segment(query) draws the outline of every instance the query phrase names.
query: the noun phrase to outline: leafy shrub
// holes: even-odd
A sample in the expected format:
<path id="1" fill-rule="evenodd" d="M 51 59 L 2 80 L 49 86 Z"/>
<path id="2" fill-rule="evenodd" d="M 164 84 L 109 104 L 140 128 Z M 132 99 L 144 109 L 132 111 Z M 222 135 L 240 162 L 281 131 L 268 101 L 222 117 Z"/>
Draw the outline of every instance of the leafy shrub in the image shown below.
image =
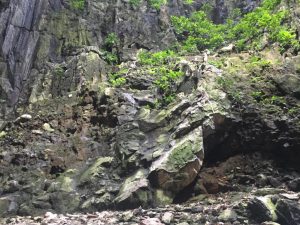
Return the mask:
<path id="1" fill-rule="evenodd" d="M 271 64 L 271 62 L 265 59 L 263 59 L 260 57 L 256 56 L 252 56 L 250 59 L 250 67 L 258 67 L 262 69 L 264 69 L 270 66 Z"/>
<path id="2" fill-rule="evenodd" d="M 157 102 L 156 107 L 163 105 L 167 105 L 175 99 L 175 94 L 173 88 L 176 80 L 183 75 L 183 71 L 174 70 L 173 67 L 176 62 L 179 58 L 175 52 L 171 50 L 161 51 L 152 53 L 152 52 L 143 51 L 139 52 L 138 57 L 138 61 L 141 65 L 148 66 L 152 66 L 147 70 L 149 75 L 150 74 L 157 77 L 154 84 L 159 90 L 162 95 L 162 100 Z"/>
<path id="3" fill-rule="evenodd" d="M 110 74 L 109 77 L 109 82 L 113 85 L 111 86 L 119 87 L 123 85 L 127 82 L 126 78 L 124 76 L 128 71 L 128 69 L 121 69 L 121 70 L 115 73 Z"/>
<path id="4" fill-rule="evenodd" d="M 253 91 L 251 94 L 252 97 L 257 101 L 261 101 L 263 99 L 264 95 L 265 94 L 261 91 Z"/>
<path id="5" fill-rule="evenodd" d="M 190 5 L 194 3 L 194 0 L 184 0 L 184 3 Z"/>
<path id="6" fill-rule="evenodd" d="M 175 17 L 177 16 L 172 16 L 171 19 L 176 31 L 179 35 L 179 39 L 183 40 L 184 51 L 185 50 L 189 52 L 193 51 L 197 49 L 199 50 L 203 50 L 207 48 L 212 49 L 220 46 L 224 42 L 225 32 L 225 25 L 219 25 L 215 24 L 211 21 L 209 19 L 204 11 L 199 11 L 192 14 L 190 18 L 187 18 L 183 16 Z"/>
<path id="7" fill-rule="evenodd" d="M 104 41 L 106 48 L 111 48 L 117 46 L 119 42 L 119 38 L 118 38 L 117 34 L 113 33 L 109 33 L 107 37 L 106 37 Z"/>
<path id="8" fill-rule="evenodd" d="M 232 79 L 227 78 L 229 77 L 218 77 L 216 81 L 219 86 L 225 91 L 231 89 L 234 83 L 234 80 Z"/>
<path id="9" fill-rule="evenodd" d="M 174 60 L 176 58 L 176 54 L 174 51 L 170 50 L 164 50 L 166 51 L 161 51 L 153 53 L 144 51 L 141 51 L 138 55 L 138 60 L 140 64 L 145 65 L 160 65 L 167 64 Z"/>
<path id="10" fill-rule="evenodd" d="M 104 59 L 107 63 L 112 65 L 118 63 L 119 59 L 118 60 L 118 55 L 114 53 L 108 51 L 104 51 Z"/>
<path id="11" fill-rule="evenodd" d="M 279 5 L 281 2 L 281 0 L 264 0 L 262 3 L 262 8 L 270 10 L 276 9 L 274 8 Z"/>
<path id="12" fill-rule="evenodd" d="M 280 106 L 284 106 L 286 105 L 286 101 L 284 97 L 278 96 L 273 95 L 273 96 L 266 98 L 262 101 L 264 103 L 262 104 L 267 104 Z"/>
<path id="13" fill-rule="evenodd" d="M 155 81 L 155 85 L 165 92 L 168 92 L 170 88 L 170 83 L 171 83 L 176 80 L 181 76 L 183 75 L 183 72 L 179 71 L 175 71 L 167 68 L 165 67 L 159 67 L 156 72 L 159 78 Z"/>
<path id="14" fill-rule="evenodd" d="M 266 33 L 270 34 L 272 40 L 277 42 L 276 38 L 279 30 L 280 30 L 282 22 L 286 15 L 286 11 L 281 11 L 274 13 L 267 9 L 259 7 L 253 11 L 247 14 L 231 29 L 232 34 L 233 38 L 239 42 L 238 47 L 241 49 L 245 49 L 249 43 L 250 48 L 255 48 L 264 34 Z"/>
<path id="15" fill-rule="evenodd" d="M 281 2 L 281 0 L 264 0 L 261 5 L 251 12 L 242 17 L 238 22 L 234 22 L 234 19 L 238 18 L 242 15 L 238 11 L 234 12 L 230 19 L 228 19 L 226 24 L 215 24 L 209 19 L 204 11 L 199 11 L 194 13 L 188 18 L 181 16 L 173 16 L 171 19 L 178 37 L 178 40 L 182 42 L 182 50 L 188 52 L 194 52 L 198 50 L 211 49 L 217 48 L 223 45 L 224 43 L 235 42 L 238 50 L 261 48 L 261 40 L 267 33 L 269 38 L 269 42 L 278 42 L 283 50 L 291 47 L 295 49 L 300 49 L 299 41 L 297 41 L 295 31 L 287 27 L 282 26 L 284 21 L 288 15 L 287 10 L 280 10 L 276 12 L 275 9 Z"/>
<path id="16" fill-rule="evenodd" d="M 62 77 L 64 75 L 65 71 L 61 66 L 58 66 L 54 68 L 54 74 L 59 77 Z"/>
<path id="17" fill-rule="evenodd" d="M 151 7 L 157 10 L 158 10 L 162 7 L 161 6 L 166 4 L 167 2 L 167 0 L 148 0 L 149 3 Z"/>
<path id="18" fill-rule="evenodd" d="M 173 92 L 173 88 L 172 88 L 176 80 L 182 76 L 183 76 L 183 72 L 181 71 L 176 71 L 171 69 L 164 66 L 163 66 L 156 68 L 156 76 L 158 77 L 155 81 L 154 83 L 159 89 L 162 94 L 163 98 L 161 103 L 162 105 L 166 105 L 172 102 L 175 98 L 175 93 Z"/>
<path id="19" fill-rule="evenodd" d="M 72 8 L 76 9 L 77 10 L 83 10 L 85 6 L 85 0 L 71 0 L 70 4 Z"/>
<path id="20" fill-rule="evenodd" d="M 208 16 L 209 15 L 212 13 L 214 7 L 213 7 L 212 3 L 208 2 L 204 3 L 201 7 L 201 11 L 205 12 Z"/>
<path id="21" fill-rule="evenodd" d="M 110 64 L 115 64 L 119 62 L 119 58 L 116 50 L 118 46 L 119 42 L 119 40 L 118 36 L 114 33 L 109 33 L 111 34 L 108 34 L 104 41 L 104 60 Z"/>
<path id="22" fill-rule="evenodd" d="M 140 5 L 141 1 L 142 0 L 129 0 L 129 4 L 132 6 L 136 6 L 135 7 Z"/>

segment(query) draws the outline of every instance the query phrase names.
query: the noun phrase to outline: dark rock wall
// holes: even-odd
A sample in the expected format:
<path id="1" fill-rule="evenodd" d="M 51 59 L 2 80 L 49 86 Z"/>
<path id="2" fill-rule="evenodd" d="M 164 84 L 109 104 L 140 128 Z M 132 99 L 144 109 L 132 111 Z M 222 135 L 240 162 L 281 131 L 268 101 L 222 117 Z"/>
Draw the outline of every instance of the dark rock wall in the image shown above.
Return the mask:
<path id="1" fill-rule="evenodd" d="M 62 0 L 26 0 L 22 1 L 14 0 L 1 0 L 0 5 L 0 74 L 1 78 L 0 87 L 1 112 L 0 117 L 11 115 L 12 109 L 17 103 L 34 102 L 40 99 L 62 95 L 77 88 L 89 75 L 84 75 L 77 65 L 79 60 L 78 55 L 84 52 L 97 51 L 101 59 L 101 47 L 106 36 L 112 32 L 117 33 L 120 39 L 120 45 L 118 51 L 122 60 L 131 59 L 138 48 L 155 49 L 165 48 L 177 40 L 170 24 L 170 15 L 188 15 L 193 11 L 201 9 L 202 5 L 208 3 L 214 7 L 213 16 L 216 22 L 222 22 L 236 4 L 245 11 L 253 8 L 257 1 L 221 1 L 217 0 L 213 2 L 204 0 L 197 0 L 193 5 L 187 5 L 178 0 L 171 0 L 158 11 L 150 8 L 146 0 L 138 7 L 133 7 L 125 1 L 117 0 L 104 0 L 100 1 L 92 0 L 86 1 L 85 10 L 71 9 L 70 1 Z M 58 66 L 67 80 L 58 79 L 53 75 Z M 92 49 L 84 50 L 86 46 L 92 46 Z"/>
<path id="2" fill-rule="evenodd" d="M 35 54 L 36 48 L 39 38 L 39 32 L 37 32 L 37 28 L 43 8 L 44 2 L 38 0 L 34 1 L 27 0 L 23 1 L 10 1 L 8 8 L 1 13 L 0 21 L 1 25 L 0 30 L 1 37 L 0 40 L 2 61 L 6 61 L 7 67 L 3 65 L 7 73 L 2 74 L 1 85 L 2 88 L 7 97 L 9 106 L 17 103 L 19 96 L 22 91 L 24 84 L 28 78 Z"/>

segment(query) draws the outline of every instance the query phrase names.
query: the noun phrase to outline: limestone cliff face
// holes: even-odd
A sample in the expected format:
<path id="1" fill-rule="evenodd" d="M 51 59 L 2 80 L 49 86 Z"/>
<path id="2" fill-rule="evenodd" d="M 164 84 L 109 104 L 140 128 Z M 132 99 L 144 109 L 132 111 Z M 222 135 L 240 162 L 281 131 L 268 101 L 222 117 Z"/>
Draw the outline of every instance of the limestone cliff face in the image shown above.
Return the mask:
<path id="1" fill-rule="evenodd" d="M 76 211 L 92 211 L 110 208 L 146 207 L 172 203 L 188 187 L 194 186 L 204 161 L 223 159 L 239 152 L 269 151 L 298 166 L 300 140 L 299 105 L 300 82 L 299 75 L 300 56 L 283 56 L 273 48 L 260 53 L 261 57 L 273 62 L 268 69 L 253 64 L 251 52 L 235 53 L 231 52 L 209 55 L 204 54 L 182 57 L 172 63 L 174 70 L 183 72 L 181 77 L 170 85 L 176 96 L 171 104 L 161 107 L 156 104 L 162 97 L 155 83 L 155 79 L 162 74 L 153 74 L 152 69 L 159 69 L 157 64 L 150 68 L 135 59 L 137 49 L 156 50 L 166 48 L 176 41 L 170 22 L 170 15 L 185 15 L 201 8 L 206 1 L 198 0 L 192 5 L 186 5 L 181 1 L 171 0 L 159 10 L 152 9 L 145 0 L 139 7 L 133 7 L 126 1 L 114 0 L 87 0 L 84 9 L 78 10 L 71 7 L 69 0 L 0 0 L 0 162 L 0 216 L 12 214 L 31 215 L 51 210 L 61 213 Z M 118 88 L 106 82 L 108 73 L 116 68 L 104 60 L 104 40 L 112 31 L 118 35 L 120 42 L 115 50 L 123 63 L 120 68 L 125 69 L 126 84 Z M 245 12 L 251 10 L 257 1 L 227 0 L 215 0 L 211 17 L 217 22 L 222 22 L 236 5 Z M 15 106 L 24 104 L 28 107 L 22 111 L 17 111 L 18 117 L 12 119 Z M 262 89 L 266 102 L 258 101 L 252 96 Z M 217 68 L 212 62 L 219 62 L 221 67 Z M 233 89 L 230 83 L 238 85 Z M 244 97 L 243 101 L 235 101 Z"/>
<path id="2" fill-rule="evenodd" d="M 34 102 L 41 99 L 63 95 L 78 88 L 82 84 L 83 80 L 102 79 L 99 75 L 104 73 L 105 64 L 102 59 L 101 47 L 106 36 L 113 31 L 120 37 L 120 45 L 118 50 L 121 60 L 127 60 L 132 58 L 137 49 L 141 48 L 150 49 L 160 49 L 168 46 L 176 41 L 170 22 L 170 15 L 186 15 L 193 11 L 200 9 L 202 5 L 208 2 L 214 7 L 212 18 L 217 22 L 223 22 L 235 5 L 246 11 L 251 10 L 257 3 L 251 0 L 245 2 L 240 0 L 230 1 L 218 0 L 214 2 L 203 0 L 197 0 L 191 5 L 187 5 L 178 0 L 171 0 L 159 10 L 152 9 L 146 1 L 142 1 L 140 7 L 133 7 L 127 1 L 115 0 L 103 0 L 99 1 L 93 0 L 87 0 L 83 10 L 76 10 L 70 6 L 70 1 L 64 0 L 1 0 L 0 5 L 0 90 L 1 110 L 0 117 L 10 115 L 17 103 Z M 80 61 L 90 64 L 96 65 L 97 68 L 91 71 L 86 71 Z M 90 52 L 95 53 L 92 63 L 86 55 Z M 64 74 L 63 78 L 58 76 L 59 72 Z"/>
<path id="3" fill-rule="evenodd" d="M 28 80 L 33 63 L 36 49 L 40 35 L 38 31 L 37 31 L 43 6 L 43 1 L 11 1 L 6 9 L 2 10 L 0 20 L 1 25 L 0 30 L 1 38 L 0 36 L 2 62 L 1 63 L 1 93 L 5 94 L 10 105 L 16 104 L 23 89 L 25 80 Z"/>

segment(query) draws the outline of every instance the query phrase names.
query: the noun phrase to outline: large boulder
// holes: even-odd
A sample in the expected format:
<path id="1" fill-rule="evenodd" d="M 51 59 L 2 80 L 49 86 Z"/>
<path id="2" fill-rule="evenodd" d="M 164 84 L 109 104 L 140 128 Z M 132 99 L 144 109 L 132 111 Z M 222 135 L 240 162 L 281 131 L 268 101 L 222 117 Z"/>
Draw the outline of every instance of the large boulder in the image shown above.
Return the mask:
<path id="1" fill-rule="evenodd" d="M 285 225 L 296 225 L 300 224 L 300 206 L 299 202 L 290 200 L 283 199 L 279 199 L 276 205 L 276 212 L 278 216 L 278 220 L 280 224 Z"/>
<path id="2" fill-rule="evenodd" d="M 183 189 L 193 182 L 199 171 L 202 165 L 204 156 L 203 142 L 202 137 L 202 128 L 197 128 L 182 138 L 170 143 L 171 147 L 163 153 L 163 155 L 155 161 L 153 163 L 150 169 L 150 180 L 153 185 L 163 190 L 171 192 L 175 194 Z"/>
<path id="3" fill-rule="evenodd" d="M 152 196 L 150 190 L 149 182 L 147 179 L 147 174 L 148 174 L 147 170 L 140 169 L 134 174 L 126 179 L 121 188 L 117 196 L 114 200 L 115 204 L 120 208 L 131 208 L 140 207 L 138 206 L 146 207 L 150 204 L 152 200 Z"/>
<path id="4" fill-rule="evenodd" d="M 277 217 L 275 204 L 274 203 L 272 200 L 271 196 L 265 196 L 261 197 L 256 197 L 249 202 L 248 207 L 249 210 L 252 215 L 254 220 L 258 222 L 271 221 L 276 221 L 278 217 Z"/>

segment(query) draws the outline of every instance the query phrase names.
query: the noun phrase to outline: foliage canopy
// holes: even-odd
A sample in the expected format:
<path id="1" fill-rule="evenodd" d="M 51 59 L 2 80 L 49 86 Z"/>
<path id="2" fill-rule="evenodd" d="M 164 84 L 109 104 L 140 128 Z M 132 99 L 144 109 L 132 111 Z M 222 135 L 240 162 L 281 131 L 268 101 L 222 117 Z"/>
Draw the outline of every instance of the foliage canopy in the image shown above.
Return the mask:
<path id="1" fill-rule="evenodd" d="M 250 49 L 260 49 L 262 40 L 265 36 L 267 38 L 269 43 L 278 42 L 282 49 L 292 48 L 299 49 L 299 42 L 297 41 L 295 31 L 288 26 L 284 25 L 284 21 L 288 18 L 288 10 L 276 10 L 277 6 L 281 3 L 281 0 L 264 0 L 261 5 L 251 12 L 243 16 L 240 20 L 236 22 L 231 18 L 224 24 L 214 24 L 208 17 L 205 11 L 199 11 L 192 14 L 189 18 L 182 16 L 173 16 L 171 19 L 179 39 L 182 43 L 182 50 L 185 52 L 190 52 L 207 49 L 214 49 L 220 47 L 225 43 L 234 42 L 239 50 Z"/>

